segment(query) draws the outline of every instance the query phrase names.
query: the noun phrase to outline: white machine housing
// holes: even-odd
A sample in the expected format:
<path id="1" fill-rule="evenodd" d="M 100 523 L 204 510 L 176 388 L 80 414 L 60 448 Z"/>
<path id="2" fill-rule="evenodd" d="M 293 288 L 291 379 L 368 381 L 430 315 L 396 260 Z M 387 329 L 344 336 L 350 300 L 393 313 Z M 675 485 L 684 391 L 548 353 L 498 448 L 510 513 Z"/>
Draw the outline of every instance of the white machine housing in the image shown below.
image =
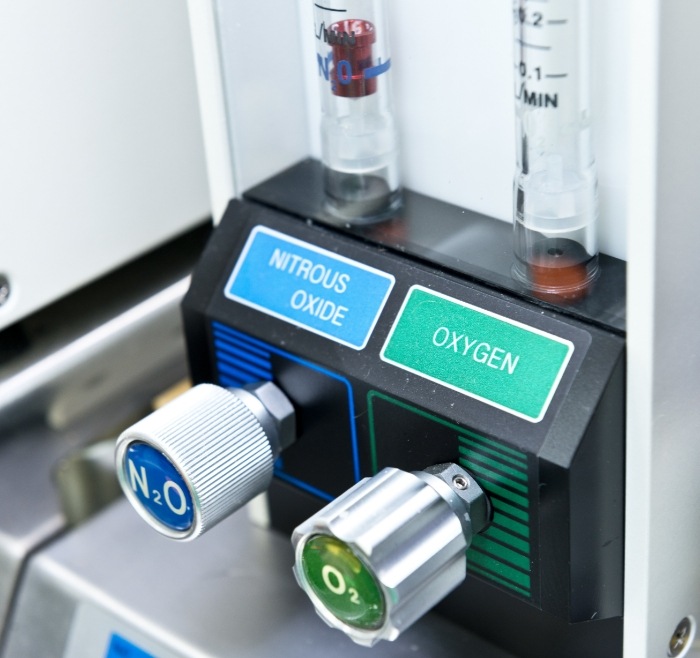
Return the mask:
<path id="1" fill-rule="evenodd" d="M 4 3 L 0 10 L 0 85 L 3 90 L 0 127 L 0 282 L 8 281 L 9 294 L 0 307 L 0 330 L 206 219 L 210 212 L 186 7 L 183 2 L 104 2 L 88 0 L 57 2 L 42 0 L 29 3 Z"/>
<path id="2" fill-rule="evenodd" d="M 699 204 L 700 130 L 695 114 L 700 93 L 685 75 L 700 53 L 692 27 L 700 18 L 700 5 L 689 1 L 671 3 L 660 0 L 592 0 L 592 108 L 601 199 L 600 242 L 601 251 L 628 261 L 628 400 L 625 658 L 662 658 L 679 621 L 689 615 L 700 620 L 700 572 L 695 551 L 700 539 L 700 481 L 694 473 L 700 460 L 700 406 L 696 403 L 700 394 L 700 307 L 694 303 L 700 266 L 695 247 L 700 237 L 695 211 Z M 511 2 L 487 3 L 470 0 L 445 0 L 427 5 L 417 0 L 389 0 L 396 105 L 402 138 L 402 170 L 406 187 L 508 221 L 511 217 L 514 140 Z M 319 157 L 319 104 L 313 41 L 312 3 L 307 0 L 271 0 L 263 6 L 252 0 L 189 0 L 213 209 L 219 218 L 230 198 L 306 156 Z"/>

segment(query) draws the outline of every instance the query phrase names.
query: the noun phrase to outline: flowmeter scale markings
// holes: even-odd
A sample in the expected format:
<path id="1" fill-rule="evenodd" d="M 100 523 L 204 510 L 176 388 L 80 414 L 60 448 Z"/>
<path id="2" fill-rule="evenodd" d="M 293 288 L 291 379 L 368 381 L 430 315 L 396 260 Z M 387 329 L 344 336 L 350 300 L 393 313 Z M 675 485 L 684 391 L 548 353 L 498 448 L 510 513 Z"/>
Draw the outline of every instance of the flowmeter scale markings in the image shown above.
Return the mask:
<path id="1" fill-rule="evenodd" d="M 382 360 L 477 399 L 531 422 L 540 422 L 544 416 L 574 350 L 573 344 L 569 341 L 419 286 L 414 286 L 410 290 L 382 351 Z"/>
<path id="2" fill-rule="evenodd" d="M 368 341 L 395 281 L 394 276 L 262 226 L 257 226 L 252 231 L 225 289 L 228 298 L 358 350 L 363 349 Z"/>

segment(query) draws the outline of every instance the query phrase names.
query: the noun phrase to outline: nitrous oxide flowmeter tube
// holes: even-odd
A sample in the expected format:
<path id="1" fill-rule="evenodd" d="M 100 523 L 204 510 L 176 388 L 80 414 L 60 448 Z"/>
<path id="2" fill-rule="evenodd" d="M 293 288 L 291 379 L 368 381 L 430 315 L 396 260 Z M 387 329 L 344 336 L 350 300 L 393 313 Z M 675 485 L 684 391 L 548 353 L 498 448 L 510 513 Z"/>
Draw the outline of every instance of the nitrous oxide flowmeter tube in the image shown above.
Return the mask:
<path id="1" fill-rule="evenodd" d="M 382 0 L 322 0 L 314 3 L 316 52 L 322 99 L 322 159 L 324 167 L 324 182 L 328 208 L 333 216 L 350 223 L 376 220 L 389 216 L 399 207 L 401 199 L 398 160 L 398 138 L 392 110 L 390 80 L 391 61 L 385 12 Z"/>
<path id="2" fill-rule="evenodd" d="M 597 180 L 591 134 L 589 61 L 590 47 L 589 0 L 513 0 L 515 36 L 515 81 L 517 164 L 514 185 L 515 277 L 540 297 L 575 301 L 584 296 L 598 273 L 597 220 L 598 211 Z"/>

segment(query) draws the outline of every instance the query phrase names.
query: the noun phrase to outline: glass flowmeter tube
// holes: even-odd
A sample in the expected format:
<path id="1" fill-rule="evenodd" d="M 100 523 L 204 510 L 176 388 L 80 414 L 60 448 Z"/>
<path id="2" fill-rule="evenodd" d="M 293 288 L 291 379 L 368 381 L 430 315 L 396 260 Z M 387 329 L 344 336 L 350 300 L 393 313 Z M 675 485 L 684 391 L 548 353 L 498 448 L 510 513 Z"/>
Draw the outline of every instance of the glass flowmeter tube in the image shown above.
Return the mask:
<path id="1" fill-rule="evenodd" d="M 336 217 L 350 223 L 381 219 L 390 215 L 399 207 L 401 198 L 398 159 L 398 140 L 391 99 L 391 60 L 385 11 L 382 0 L 321 0 L 314 5 L 317 69 L 321 87 L 322 105 L 322 159 L 324 167 L 324 183 L 328 209 Z"/>
<path id="2" fill-rule="evenodd" d="M 597 178 L 592 144 L 590 102 L 590 49 L 589 0 L 514 0 L 516 136 L 517 163 L 514 184 L 515 277 L 541 297 L 574 300 L 584 296 L 598 273 L 597 220 L 598 213 Z"/>

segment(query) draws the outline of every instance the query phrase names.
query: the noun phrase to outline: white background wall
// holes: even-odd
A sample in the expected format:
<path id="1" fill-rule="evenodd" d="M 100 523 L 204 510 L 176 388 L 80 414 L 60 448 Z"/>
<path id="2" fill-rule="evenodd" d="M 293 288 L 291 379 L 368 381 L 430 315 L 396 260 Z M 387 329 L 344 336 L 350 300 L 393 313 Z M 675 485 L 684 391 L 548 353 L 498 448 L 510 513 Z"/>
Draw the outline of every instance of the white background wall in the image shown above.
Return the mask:
<path id="1" fill-rule="evenodd" d="M 0 308 L 0 328 L 161 242 L 207 216 L 209 205 L 186 4 L 184 0 L 26 0 L 0 3 L 0 273 L 10 278 L 11 292 L 8 302 Z"/>

